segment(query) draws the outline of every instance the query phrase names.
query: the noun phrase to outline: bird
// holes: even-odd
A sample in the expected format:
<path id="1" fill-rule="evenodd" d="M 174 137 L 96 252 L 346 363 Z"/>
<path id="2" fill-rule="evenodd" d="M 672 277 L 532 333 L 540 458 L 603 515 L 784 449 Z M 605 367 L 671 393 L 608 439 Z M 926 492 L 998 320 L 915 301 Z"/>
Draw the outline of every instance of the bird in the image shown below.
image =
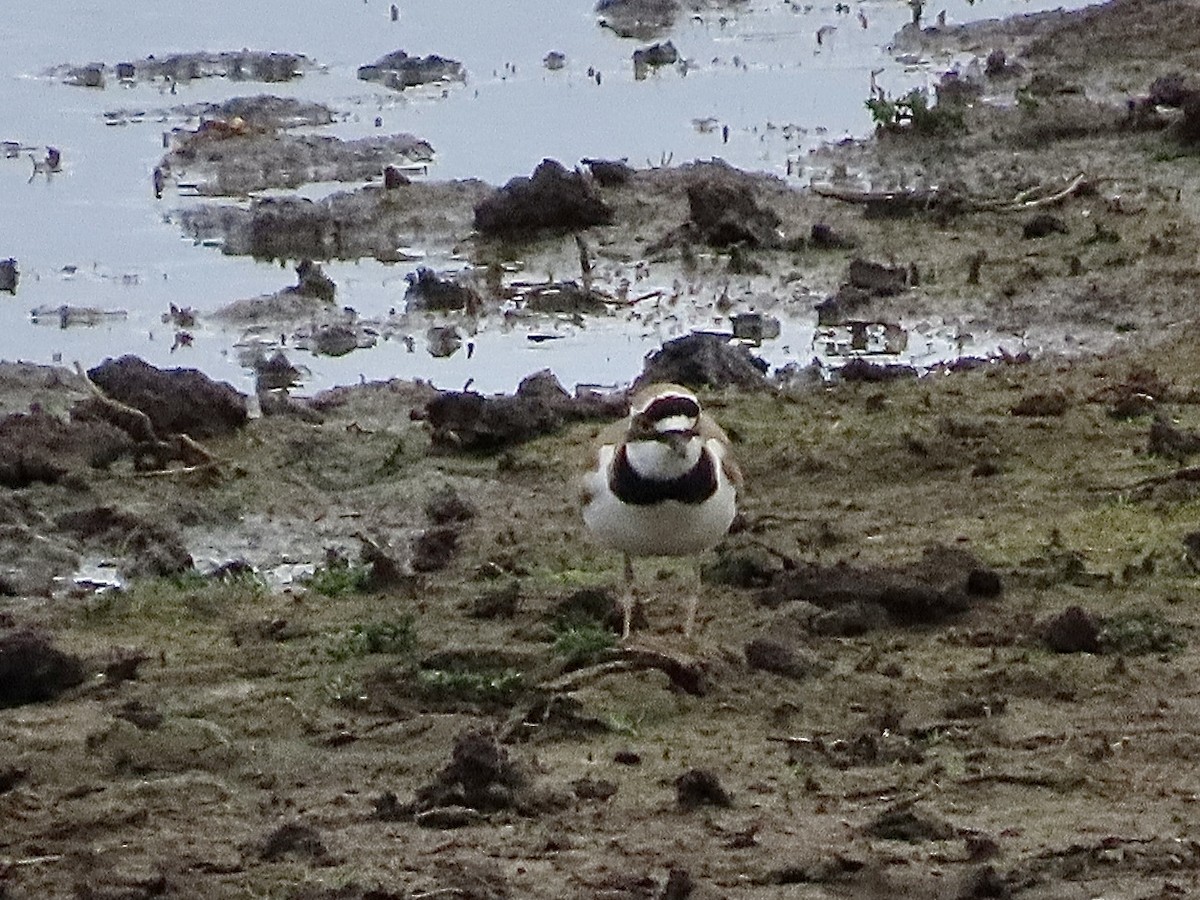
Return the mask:
<path id="1" fill-rule="evenodd" d="M 639 391 L 632 399 L 628 416 L 603 430 L 597 438 L 590 463 L 582 484 L 582 515 L 585 526 L 597 543 L 624 554 L 624 589 L 621 602 L 623 640 L 629 640 L 635 604 L 633 558 L 645 556 L 695 556 L 716 546 L 726 534 L 736 514 L 737 498 L 744 481 L 726 434 L 702 409 L 694 392 L 677 384 L 657 382 Z M 694 591 L 687 599 L 682 633 L 690 638 L 695 622 L 697 600 Z"/>

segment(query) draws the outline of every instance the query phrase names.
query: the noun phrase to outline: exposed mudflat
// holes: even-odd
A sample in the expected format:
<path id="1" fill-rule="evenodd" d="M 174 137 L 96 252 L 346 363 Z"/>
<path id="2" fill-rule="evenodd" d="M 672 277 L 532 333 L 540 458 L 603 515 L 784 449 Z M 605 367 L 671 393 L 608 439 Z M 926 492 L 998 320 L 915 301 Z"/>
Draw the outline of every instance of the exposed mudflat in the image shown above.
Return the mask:
<path id="1" fill-rule="evenodd" d="M 480 182 L 374 185 L 311 204 L 328 216 L 308 232 L 373 255 L 405 221 L 479 267 L 459 285 L 414 278 L 425 299 L 496 317 L 512 256 L 555 277 L 547 303 L 599 304 L 661 317 L 694 300 L 729 313 L 738 297 L 823 296 L 822 319 L 848 342 L 887 348 L 897 317 L 970 314 L 980 325 L 1039 335 L 1074 354 L 970 360 L 926 376 L 861 362 L 830 385 L 807 374 L 702 391 L 703 403 L 731 435 L 747 477 L 741 515 L 726 543 L 705 558 L 696 635 L 678 633 L 691 567 L 668 559 L 639 565 L 644 614 L 625 648 L 612 632 L 620 561 L 585 541 L 576 504 L 576 462 L 615 407 L 590 396 L 573 400 L 542 376 L 502 402 L 399 380 L 341 388 L 301 401 L 280 389 L 295 376 L 288 362 L 260 356 L 257 398 L 127 361 L 81 373 L 35 366 L 0 366 L 0 828 L 0 893 L 7 897 L 559 898 L 1176 897 L 1200 890 L 1200 848 L 1195 833 L 1200 597 L 1200 356 L 1196 355 L 1198 190 L 1187 79 L 1175 85 L 1178 107 L 1134 103 L 1157 79 L 1188 68 L 1200 5 L 1165 0 L 901 38 L 997 58 L 958 120 L 822 152 L 816 190 L 712 166 L 640 170 L 614 182 L 594 175 L 558 198 L 609 221 L 480 238 L 477 205 L 494 191 Z M 308 266 L 293 294 L 228 311 L 283 331 L 329 306 L 319 268 Z M 251 221 L 267 201 L 204 222 L 231 252 L 281 256 Z M 620 273 L 638 262 L 679 272 L 678 295 L 640 300 L 638 278 L 619 294 Z M 351 343 L 387 325 L 347 323 Z"/>

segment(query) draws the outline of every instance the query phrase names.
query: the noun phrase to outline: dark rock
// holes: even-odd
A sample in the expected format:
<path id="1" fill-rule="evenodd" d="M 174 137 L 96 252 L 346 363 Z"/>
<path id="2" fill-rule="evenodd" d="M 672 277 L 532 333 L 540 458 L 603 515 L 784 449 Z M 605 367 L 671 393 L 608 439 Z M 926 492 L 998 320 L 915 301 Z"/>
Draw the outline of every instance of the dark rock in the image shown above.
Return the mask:
<path id="1" fill-rule="evenodd" d="M 412 182 L 397 166 L 389 165 L 384 168 L 383 174 L 385 190 L 393 190 L 409 184 Z"/>
<path id="2" fill-rule="evenodd" d="M 622 613 L 613 592 L 603 588 L 581 588 L 555 603 L 545 614 L 556 630 L 598 624 L 614 632 L 619 632 L 622 626 Z M 632 628 L 644 628 L 648 625 L 643 608 L 635 605 Z"/>
<path id="3" fill-rule="evenodd" d="M 589 777 L 585 777 L 572 782 L 572 788 L 575 796 L 582 800 L 597 800 L 604 801 L 609 799 L 617 793 L 618 787 L 614 782 L 601 779 L 593 779 Z"/>
<path id="4" fill-rule="evenodd" d="M 624 400 L 588 395 L 572 398 L 559 388 L 562 393 L 547 391 L 545 379 L 523 382 L 515 395 L 490 397 L 470 392 L 441 392 L 426 404 L 425 417 L 432 430 L 432 442 L 435 449 L 493 452 L 557 430 L 570 422 L 616 418 L 625 414 L 627 406 Z"/>
<path id="5" fill-rule="evenodd" d="M 452 560 L 458 550 L 459 533 L 456 527 L 438 526 L 427 529 L 413 543 L 412 568 L 418 572 L 429 572 L 444 569 Z"/>
<path id="6" fill-rule="evenodd" d="M 483 813 L 518 808 L 521 796 L 528 791 L 529 780 L 524 770 L 510 759 L 493 734 L 485 731 L 466 731 L 456 739 L 451 759 L 433 782 L 419 789 L 416 794 L 415 809 L 419 812 L 450 806 L 463 806 Z"/>
<path id="7" fill-rule="evenodd" d="M 634 66 L 655 68 L 675 64 L 679 58 L 678 51 L 670 40 L 661 43 L 657 43 L 645 48 L 635 50 L 632 57 Z"/>
<path id="8" fill-rule="evenodd" d="M 474 288 L 451 278 L 443 278 L 427 267 L 419 267 L 416 271 L 405 276 L 408 286 L 405 295 L 406 308 L 411 311 L 424 310 L 442 311 L 463 310 L 473 314 L 479 311 L 483 304 L 482 298 Z"/>
<path id="9" fill-rule="evenodd" d="M 789 678 L 799 680 L 810 676 L 823 668 L 819 661 L 810 655 L 801 653 L 783 643 L 770 638 L 760 637 L 753 639 L 746 644 L 744 651 L 747 663 L 751 668 L 763 670 Z"/>
<path id="10" fill-rule="evenodd" d="M 730 167 L 721 165 L 699 167 L 687 187 L 689 210 L 689 221 L 699 241 L 712 247 L 727 247 L 740 243 L 755 248 L 775 248 L 781 245 L 782 239 L 778 229 L 781 220 L 774 211 L 759 204 L 755 197 L 756 191 L 754 180 Z"/>
<path id="11" fill-rule="evenodd" d="M 1149 88 L 1148 100 L 1152 105 L 1176 108 L 1182 108 L 1186 101 L 1197 93 L 1197 88 L 1190 83 L 1187 74 L 1175 72 L 1154 79 Z"/>
<path id="12" fill-rule="evenodd" d="M 129 62 L 121 62 L 116 64 L 115 68 L 118 79 L 125 81 L 134 79 L 136 75 L 136 68 L 134 64 Z"/>
<path id="13" fill-rule="evenodd" d="M 1151 426 L 1147 443 L 1147 454 L 1158 456 L 1182 462 L 1192 455 L 1200 452 L 1200 432 L 1185 430 L 1176 427 L 1165 417 L 1157 416 Z"/>
<path id="14" fill-rule="evenodd" d="M 1045 393 L 1039 392 L 1026 395 L 1010 408 L 1010 414 L 1015 416 L 1030 417 L 1056 417 L 1064 415 L 1069 407 L 1069 402 L 1065 393 L 1057 388 Z"/>
<path id="15" fill-rule="evenodd" d="M 266 862 L 276 862 L 290 856 L 294 858 L 320 860 L 326 858 L 328 854 L 318 830 L 312 826 L 301 823 L 285 823 L 274 830 L 262 841 L 258 851 L 259 858 Z"/>
<path id="16" fill-rule="evenodd" d="M 657 900 L 687 900 L 695 892 L 695 882 L 686 870 L 678 868 L 672 868 L 669 873 L 667 882 Z"/>
<path id="17" fill-rule="evenodd" d="M 22 629 L 0 635 L 0 707 L 8 707 L 52 700 L 67 690 L 82 683 L 86 677 L 82 660 L 77 656 L 63 652 L 54 647 L 48 635 L 34 630 Z"/>
<path id="18" fill-rule="evenodd" d="M 1185 535 L 1182 539 L 1187 559 L 1194 569 L 1200 570 L 1200 531 L 1192 531 Z"/>
<path id="19" fill-rule="evenodd" d="M 626 749 L 617 751 L 614 755 L 613 761 L 619 764 L 632 766 L 641 764 L 642 759 L 640 754 L 632 750 Z"/>
<path id="20" fill-rule="evenodd" d="M 1040 239 L 1055 233 L 1069 234 L 1069 229 L 1066 223 L 1061 217 L 1048 213 L 1040 213 L 1025 222 L 1022 229 L 1022 238 L 1027 239 Z"/>
<path id="21" fill-rule="evenodd" d="M 1006 53 L 1003 49 L 997 48 L 989 52 L 986 58 L 984 71 L 986 76 L 990 78 L 1008 78 L 1021 74 L 1025 68 L 1019 63 L 1009 62 Z"/>
<path id="22" fill-rule="evenodd" d="M 947 840 L 955 836 L 956 830 L 949 822 L 931 815 L 918 812 L 909 804 L 898 804 L 883 811 L 864 827 L 864 833 L 870 836 L 883 839 L 903 841 L 913 843 L 937 840 Z"/>
<path id="23" fill-rule="evenodd" d="M 708 770 L 698 769 L 691 769 L 678 776 L 675 781 L 677 804 L 684 809 L 692 809 L 705 805 L 727 807 L 732 805 L 732 797 L 725 791 L 716 775 Z"/>
<path id="24" fill-rule="evenodd" d="M 1101 650 L 1101 622 L 1095 615 L 1078 606 L 1071 606 L 1059 614 L 1044 622 L 1041 629 L 1043 641 L 1050 650 L 1059 653 L 1085 653 L 1098 654 Z"/>
<path id="25" fill-rule="evenodd" d="M 635 170 L 624 160 L 609 160 L 590 158 L 584 158 L 581 162 L 589 168 L 595 181 L 603 187 L 615 187 L 625 184 L 631 180 Z"/>
<path id="26" fill-rule="evenodd" d="M 517 177 L 475 206 L 474 221 L 476 229 L 488 236 L 505 236 L 539 229 L 574 230 L 612 223 L 613 212 L 595 193 L 590 182 L 577 172 L 569 172 L 557 161 L 544 159 L 530 177 Z"/>
<path id="27" fill-rule="evenodd" d="M 516 615 L 520 604 L 520 583 L 514 578 L 502 587 L 484 592 L 470 603 L 468 611 L 473 618 L 485 619 L 510 618 Z"/>
<path id="28" fill-rule="evenodd" d="M 462 335 L 458 328 L 453 325 L 438 325 L 429 327 L 426 335 L 427 349 L 431 356 L 438 358 L 449 358 L 461 348 L 463 342 Z"/>
<path id="29" fill-rule="evenodd" d="M 867 629 L 879 626 L 879 610 L 883 610 L 886 623 L 911 625 L 938 622 L 964 612 L 996 586 L 988 570 L 971 554 L 961 549 L 935 545 L 926 549 L 921 559 L 903 567 L 856 567 L 841 563 L 831 566 L 809 565 L 780 575 L 757 596 L 761 604 L 773 607 L 789 602 L 804 601 L 837 615 L 839 620 L 822 623 L 819 616 L 813 623 L 813 628 L 828 633 L 843 633 L 848 626 L 854 632 L 862 622 Z"/>
<path id="30" fill-rule="evenodd" d="M 667 342 L 647 359 L 642 373 L 634 383 L 634 389 L 657 382 L 672 382 L 694 388 L 722 389 L 731 386 L 743 389 L 761 389 L 767 386 L 765 375 L 768 365 L 765 361 L 753 356 L 745 346 L 731 343 L 726 336 L 705 332 L 695 332 L 689 335 Z"/>
<path id="31" fill-rule="evenodd" d="M 424 505 L 424 511 L 427 517 L 436 525 L 448 525 L 468 522 L 476 517 L 478 513 L 478 509 L 475 505 L 461 496 L 451 485 L 447 484 L 433 494 Z"/>
<path id="32" fill-rule="evenodd" d="M 313 297 L 327 303 L 334 303 L 336 291 L 336 284 L 323 271 L 321 266 L 309 259 L 304 259 L 295 267 L 299 282 L 292 290 L 302 296 Z"/>
<path id="33" fill-rule="evenodd" d="M 857 243 L 854 237 L 843 233 L 824 223 L 814 223 L 811 228 L 809 241 L 811 246 L 820 249 L 828 249 L 832 250 L 851 249 L 855 247 Z"/>
<path id="34" fill-rule="evenodd" d="M 243 426 L 247 419 L 246 397 L 226 383 L 214 381 L 195 369 L 159 369 L 134 356 L 124 356 L 117 360 L 110 359 L 88 371 L 89 378 L 100 387 L 108 397 L 140 410 L 147 415 L 160 437 L 183 432 L 194 438 L 206 438 L 227 434 Z"/>
<path id="35" fill-rule="evenodd" d="M 669 29 L 682 7 L 679 0 L 599 0 L 596 6 L 596 12 L 602 15 L 601 24 L 611 29 L 623 38 L 649 39 Z"/>
<path id="36" fill-rule="evenodd" d="M 241 50 L 215 53 L 209 52 L 191 52 L 171 54 L 160 57 L 151 56 L 135 64 L 137 75 L 143 79 L 163 78 L 176 81 L 187 81 L 200 78 L 225 77 L 235 81 L 254 80 L 270 83 L 287 82 L 301 75 L 303 69 L 311 66 L 311 62 L 301 54 Z"/>
<path id="37" fill-rule="evenodd" d="M 19 279 L 19 274 L 16 258 L 9 258 L 4 260 L 0 260 L 0 291 L 5 291 L 15 295 Z"/>
<path id="38" fill-rule="evenodd" d="M 739 339 L 757 343 L 767 340 L 778 338 L 781 330 L 780 322 L 777 318 L 756 312 L 747 312 L 733 315 L 730 319 L 734 337 Z"/>
<path id="39" fill-rule="evenodd" d="M 256 374 L 256 392 L 272 391 L 289 388 L 299 383 L 304 373 L 290 362 L 282 350 L 278 350 L 270 357 L 260 354 L 249 362 L 249 366 Z"/>
<path id="40" fill-rule="evenodd" d="M 859 382 L 874 383 L 885 382 L 903 378 L 916 377 L 918 373 L 913 366 L 895 363 L 879 364 L 858 356 L 837 369 L 835 373 L 837 380 L 845 382 Z"/>
<path id="41" fill-rule="evenodd" d="M 965 878 L 961 887 L 956 896 L 956 900 L 983 900 L 983 898 L 998 898 L 1004 900 L 1012 896 L 1012 891 L 1005 878 L 991 865 L 983 865 L 971 871 Z"/>
<path id="42" fill-rule="evenodd" d="M 359 348 L 359 336 L 357 330 L 352 326 L 341 322 L 319 326 L 311 337 L 311 349 L 315 354 L 336 357 L 343 356 Z"/>
<path id="43" fill-rule="evenodd" d="M 27 779 L 29 773 L 27 769 L 22 769 L 15 766 L 4 766 L 0 768 L 0 795 L 6 793 Z"/>
<path id="44" fill-rule="evenodd" d="M 193 560 L 179 535 L 167 527 L 111 506 L 96 506 L 60 514 L 54 522 L 59 530 L 69 532 L 86 542 L 102 548 L 107 552 L 124 557 L 128 562 L 126 575 L 162 577 L 181 573 L 193 569 Z"/>
<path id="45" fill-rule="evenodd" d="M 402 90 L 424 84 L 466 80 L 466 70 L 461 62 L 433 54 L 423 57 L 414 57 L 402 50 L 397 50 L 382 57 L 373 64 L 358 67 L 357 76 L 360 80 L 377 82 L 396 90 Z"/>
<path id="46" fill-rule="evenodd" d="M 865 290 L 875 296 L 892 296 L 903 292 L 909 285 L 909 270 L 902 266 L 891 267 L 856 257 L 849 263 L 848 283 L 853 287 Z"/>

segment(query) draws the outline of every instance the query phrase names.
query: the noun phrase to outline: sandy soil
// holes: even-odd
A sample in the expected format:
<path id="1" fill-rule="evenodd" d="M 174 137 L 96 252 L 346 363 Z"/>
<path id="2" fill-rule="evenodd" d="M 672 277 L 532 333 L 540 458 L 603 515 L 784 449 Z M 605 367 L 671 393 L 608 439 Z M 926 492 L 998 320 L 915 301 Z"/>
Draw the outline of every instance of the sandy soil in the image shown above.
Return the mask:
<path id="1" fill-rule="evenodd" d="M 1191 822 L 1196 800 L 1199 533 L 1200 359 L 1195 352 L 1198 169 L 1176 126 L 1125 126 L 1124 99 L 1190 64 L 1198 3 L 1169 0 L 918 37 L 941 46 L 1001 48 L 1025 70 L 1007 81 L 1008 94 L 1039 76 L 1059 86 L 1008 107 L 967 109 L 965 133 L 892 135 L 813 158 L 838 191 L 939 188 L 927 209 L 899 217 L 864 217 L 861 206 L 759 180 L 755 197 L 780 215 L 783 244 L 749 253 L 760 291 L 803 280 L 832 291 L 854 255 L 917 270 L 919 284 L 894 296 L 868 298 L 859 317 L 970 315 L 1094 351 L 896 380 L 772 391 L 708 391 L 704 403 L 732 435 L 748 479 L 739 523 L 706 564 L 697 634 L 688 641 L 677 630 L 691 574 L 685 562 L 644 563 L 645 623 L 624 652 L 609 630 L 620 561 L 585 542 L 576 507 L 575 467 L 601 423 L 583 422 L 487 456 L 433 452 L 423 416 L 432 391 L 403 382 L 344 389 L 203 438 L 159 448 L 171 467 L 135 466 L 129 430 L 66 412 L 93 394 L 77 374 L 29 367 L 0 369 L 0 413 L 38 413 L 4 420 L 7 448 L 38 444 L 40 459 L 0 455 L 0 699 L 0 895 L 7 897 L 563 898 L 1180 897 L 1200 887 L 1200 848 Z M 586 230 L 601 267 L 629 265 L 657 244 L 649 264 L 676 266 L 715 293 L 730 276 L 728 252 L 694 258 L 663 235 L 686 220 L 689 171 L 659 170 L 605 191 L 617 224 Z M 233 565 L 217 577 L 197 573 L 213 546 L 217 563 L 245 557 L 264 573 L 315 564 L 316 578 L 278 589 Z M 141 573 L 119 592 L 53 579 L 100 558 Z M 1082 172 L 1088 185 L 1045 207 L 997 210 L 1031 187 L 1065 188 Z M 816 222 L 856 239 L 853 249 L 798 243 Z M 578 258 L 568 237 L 521 245 L 549 262 Z M 467 208 L 448 203 L 438 219 L 449 240 L 469 229 Z M 1022 237 L 1028 220 L 1045 212 L 1061 220 L 1042 238 Z M 477 241 L 480 264 L 512 245 Z"/>

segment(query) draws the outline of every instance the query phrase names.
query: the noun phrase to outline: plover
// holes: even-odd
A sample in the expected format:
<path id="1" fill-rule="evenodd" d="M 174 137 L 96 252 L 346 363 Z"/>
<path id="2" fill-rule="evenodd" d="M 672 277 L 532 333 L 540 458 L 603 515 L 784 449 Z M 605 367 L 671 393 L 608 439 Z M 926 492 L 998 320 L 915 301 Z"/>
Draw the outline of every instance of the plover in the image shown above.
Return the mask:
<path id="1" fill-rule="evenodd" d="M 623 637 L 628 639 L 634 605 L 633 556 L 692 556 L 712 548 L 724 537 L 735 515 L 737 494 L 743 480 L 724 431 L 702 410 L 694 393 L 678 385 L 658 382 L 639 392 L 633 399 L 628 417 L 604 430 L 598 438 L 591 466 L 583 481 L 583 520 L 596 541 L 624 554 Z M 697 598 L 693 592 L 687 600 L 683 634 L 690 635 L 694 625 Z"/>

